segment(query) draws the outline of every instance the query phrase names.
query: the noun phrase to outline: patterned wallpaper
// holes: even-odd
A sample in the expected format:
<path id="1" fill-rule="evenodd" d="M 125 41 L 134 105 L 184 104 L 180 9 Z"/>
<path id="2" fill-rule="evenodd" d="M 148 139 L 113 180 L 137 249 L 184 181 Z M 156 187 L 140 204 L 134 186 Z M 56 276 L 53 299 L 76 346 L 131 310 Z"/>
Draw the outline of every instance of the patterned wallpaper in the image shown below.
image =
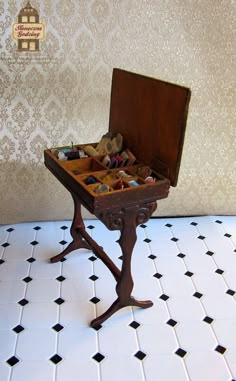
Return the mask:
<path id="1" fill-rule="evenodd" d="M 236 214 L 236 188 L 235 77 L 235 62 L 236 40 L 235 36 L 236 4 L 234 0 L 30 0 L 31 5 L 38 10 L 41 22 L 46 25 L 46 39 L 40 42 L 40 52 L 17 52 L 17 42 L 11 36 L 12 24 L 16 22 L 19 11 L 28 2 L 17 0 L 0 1 L 0 223 L 11 223 L 24 221 L 72 218 L 73 205 L 69 194 L 43 165 L 43 148 L 66 144 L 98 141 L 108 128 L 110 89 L 113 66 L 191 87 L 192 92 L 186 136 L 178 184 L 177 188 L 172 188 L 168 199 L 159 202 L 158 215 Z M 90 216 L 83 209 L 84 217 Z"/>

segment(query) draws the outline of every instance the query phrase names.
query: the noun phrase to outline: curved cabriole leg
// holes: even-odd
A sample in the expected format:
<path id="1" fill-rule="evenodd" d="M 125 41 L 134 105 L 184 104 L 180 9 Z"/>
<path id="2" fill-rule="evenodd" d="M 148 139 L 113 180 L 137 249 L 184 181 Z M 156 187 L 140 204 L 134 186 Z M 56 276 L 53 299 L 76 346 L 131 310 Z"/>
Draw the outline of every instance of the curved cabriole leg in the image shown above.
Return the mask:
<path id="1" fill-rule="evenodd" d="M 136 207 L 128 208 L 123 209 L 123 213 L 121 233 L 120 239 L 118 241 L 122 251 L 123 257 L 122 267 L 120 276 L 117 282 L 116 290 L 118 297 L 108 310 L 98 317 L 96 319 L 92 320 L 90 325 L 94 328 L 98 327 L 103 322 L 107 319 L 115 312 L 124 307 L 129 306 L 137 306 L 143 308 L 147 308 L 153 305 L 152 301 L 139 301 L 132 297 L 131 293 L 133 289 L 133 281 L 131 271 L 131 259 L 134 246 L 136 242 L 137 237 L 136 232 L 136 228 L 137 216 L 139 211 L 139 207 L 137 205 Z"/>
<path id="2" fill-rule="evenodd" d="M 51 258 L 50 260 L 51 264 L 59 261 L 72 251 L 76 250 L 77 249 L 84 248 L 90 250 L 91 250 L 91 246 L 85 241 L 80 233 L 80 230 L 85 231 L 85 227 L 82 219 L 81 212 L 81 204 L 78 198 L 75 194 L 71 193 L 74 203 L 74 215 L 72 224 L 70 229 L 70 233 L 73 239 L 73 241 L 68 245 L 66 249 L 59 254 Z"/>

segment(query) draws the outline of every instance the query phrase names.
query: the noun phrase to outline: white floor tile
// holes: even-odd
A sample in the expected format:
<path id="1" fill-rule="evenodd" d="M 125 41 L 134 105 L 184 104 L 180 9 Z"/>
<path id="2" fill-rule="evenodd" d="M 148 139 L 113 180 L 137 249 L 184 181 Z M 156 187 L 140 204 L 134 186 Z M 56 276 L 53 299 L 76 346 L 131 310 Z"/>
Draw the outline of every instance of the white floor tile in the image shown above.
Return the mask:
<path id="1" fill-rule="evenodd" d="M 188 269 L 191 269 L 192 272 L 195 273 L 199 274 L 204 273 L 208 274 L 210 272 L 214 272 L 217 268 L 218 267 L 214 260 L 213 260 L 211 256 L 202 253 L 198 255 L 186 255 L 183 260 L 185 264 Z"/>
<path id="2" fill-rule="evenodd" d="M 24 298 L 26 289 L 26 283 L 22 281 L 19 280 L 15 281 L 11 280 L 13 281 L 0 281 L 0 304 L 15 303 L 19 301 Z"/>
<path id="3" fill-rule="evenodd" d="M 63 303 L 60 307 L 60 314 L 59 323 L 65 326 L 65 325 L 69 327 L 83 326 L 87 327 L 90 324 L 91 320 L 95 318 L 95 307 L 91 302 L 87 301 L 81 301 L 73 302 L 67 301 L 69 302 Z"/>
<path id="4" fill-rule="evenodd" d="M 165 323 L 156 323 L 154 330 L 152 325 L 144 325 L 138 329 L 138 338 L 141 344 L 141 349 L 144 353 L 149 354 L 149 353 L 154 354 L 165 354 L 174 353 L 178 348 L 178 344 L 175 333 L 174 328 Z"/>
<path id="5" fill-rule="evenodd" d="M 99 351 L 103 354 L 109 357 L 124 356 L 129 356 L 133 353 L 136 353 L 138 350 L 138 343 L 136 335 L 135 329 L 134 329 L 128 325 L 120 326 L 118 325 L 114 330 L 114 325 L 105 327 L 98 332 Z M 124 337 L 125 339 L 125 346 L 124 343 Z"/>
<path id="6" fill-rule="evenodd" d="M 48 302 L 44 302 L 46 303 L 28 303 L 24 308 L 22 316 L 22 320 L 21 324 L 25 327 L 30 328 L 50 328 L 57 322 L 58 318 L 58 308 L 59 308 L 57 304 L 53 302 L 54 303 Z"/>
<path id="7" fill-rule="evenodd" d="M 93 273 L 93 263 L 89 260 L 88 259 L 87 250 L 86 253 L 81 250 L 80 252 L 79 250 L 70 254 L 65 262 L 64 263 L 63 261 L 61 274 L 65 277 L 72 278 L 77 278 L 88 279 Z M 91 256 L 92 254 L 88 255 Z"/>
<path id="8" fill-rule="evenodd" d="M 50 279 L 37 279 L 28 283 L 27 288 L 26 294 L 25 296 L 28 301 L 33 302 L 52 302 L 57 299 L 60 295 L 60 284 L 61 283 L 56 280 Z"/>
<path id="9" fill-rule="evenodd" d="M 181 275 L 185 273 L 186 271 L 186 267 L 184 262 L 177 256 L 167 256 L 166 257 L 164 253 L 162 254 L 158 255 L 156 259 L 154 259 L 155 264 L 158 272 L 164 275 L 165 274 L 169 274 L 170 276 Z"/>
<path id="10" fill-rule="evenodd" d="M 236 304 L 234 298 L 231 296 L 226 294 L 224 295 L 219 295 L 221 296 L 213 295 L 206 295 L 201 299 L 205 310 L 207 313 L 207 315 L 212 317 L 216 319 L 236 319 Z"/>
<path id="11" fill-rule="evenodd" d="M 143 361 L 145 380 L 150 381 L 155 381 L 159 379 L 164 381 L 165 380 L 186 381 L 190 380 L 187 373 L 185 368 L 184 361 L 175 354 L 159 355 L 151 354 Z"/>
<path id="12" fill-rule="evenodd" d="M 61 330 L 58 336 L 58 352 L 63 359 L 72 361 L 76 361 L 77 359 L 86 361 L 86 359 L 91 358 L 98 351 L 97 346 L 97 332 L 87 326 L 76 327 L 70 326 L 65 326 L 65 328 Z"/>
<path id="13" fill-rule="evenodd" d="M 9 330 L 0 330 L 0 337 L 1 341 L 0 352 L 0 363 L 9 359 L 15 351 L 17 336 L 13 331 Z M 0 373 L 1 375 L 1 371 L 0 369 Z M 0 368 L 1 370 L 1 365 Z"/>
<path id="14" fill-rule="evenodd" d="M 99 365 L 91 358 L 83 359 L 78 358 L 74 360 L 66 359 L 60 362 L 57 366 L 56 381 L 78 381 L 78 379 L 89 381 L 100 381 Z"/>
<path id="15" fill-rule="evenodd" d="M 62 282 L 61 283 L 61 296 L 64 300 L 73 302 L 89 300 L 93 297 L 94 293 L 94 283 L 91 279 L 88 283 L 88 279 L 84 277 L 84 275 L 81 276 L 83 277 L 77 278 L 67 278 Z"/>
<path id="16" fill-rule="evenodd" d="M 197 290 L 204 294 L 211 295 L 222 295 L 226 292 L 228 288 L 225 282 L 224 281 L 223 277 L 218 274 L 214 272 L 209 272 L 208 274 L 204 273 L 194 275 L 193 280 L 195 286 Z"/>
<path id="17" fill-rule="evenodd" d="M 215 334 L 219 343 L 228 349 L 232 348 L 236 348 L 236 342 L 234 333 L 236 332 L 236 319 L 217 319 L 212 326 Z"/>
<path id="18" fill-rule="evenodd" d="M 186 321 L 188 322 L 181 323 L 176 326 L 176 333 L 180 346 L 188 352 L 195 352 L 199 351 L 199 352 L 212 349 L 213 350 L 217 345 L 217 341 L 215 337 L 214 333 L 210 325 L 205 323 L 204 321 Z"/>
<path id="19" fill-rule="evenodd" d="M 24 261 L 5 261 L 0 267 L 0 277 L 1 281 L 21 280 L 27 276 L 29 271 L 30 266 L 28 262 Z"/>
<path id="20" fill-rule="evenodd" d="M 1 362 L 0 363 L 0 379 L 5 381 L 9 381 L 10 380 L 11 372 L 12 369 L 11 368 L 8 364 Z"/>
<path id="21" fill-rule="evenodd" d="M 210 350 L 208 351 L 194 352 L 190 352 L 186 358 L 186 365 L 188 372 L 191 376 L 191 381 L 208 380 L 220 381 L 227 380 L 231 380 L 231 375 L 227 367 L 223 356 L 215 351 Z"/>
<path id="22" fill-rule="evenodd" d="M 47 360 L 51 357 L 56 353 L 56 334 L 54 330 L 50 328 L 40 328 L 27 328 L 19 334 L 15 356 L 23 361 L 38 361 Z"/>
<path id="23" fill-rule="evenodd" d="M 226 352 L 225 357 L 230 370 L 231 371 L 234 378 L 235 380 L 236 378 L 236 346 L 232 347 L 234 348 L 231 348 Z"/>
<path id="24" fill-rule="evenodd" d="M 133 356 L 114 356 L 104 360 L 101 365 L 101 379 L 104 381 L 110 381 L 112 377 L 112 381 L 128 380 L 143 381 L 145 380 L 142 368 L 142 364 L 139 359 L 138 359 Z"/>
<path id="25" fill-rule="evenodd" d="M 190 277 L 183 275 L 185 274 L 180 274 L 176 273 L 178 274 L 171 274 L 163 276 L 160 281 L 161 281 L 162 288 L 164 293 L 171 297 L 180 296 L 178 297 L 185 296 L 190 296 L 194 294 L 195 290 L 193 283 Z"/>
<path id="26" fill-rule="evenodd" d="M 18 304 L 8 303 L 10 304 L 0 304 L 0 330 L 5 330 L 14 328 L 15 326 L 19 324 L 22 312 L 22 307 Z"/>
<path id="27" fill-rule="evenodd" d="M 170 313 L 172 318 L 182 323 L 185 322 L 195 320 L 202 320 L 202 319 L 205 315 L 205 313 L 201 303 L 198 299 L 192 296 L 185 296 L 179 297 L 171 298 L 167 301 L 169 307 Z"/>
<path id="28" fill-rule="evenodd" d="M 54 380 L 55 368 L 54 364 L 52 364 L 48 361 L 23 361 L 15 365 L 12 372 L 11 381 L 24 381 L 28 380 L 43 381 L 50 381 Z"/>
<path id="29" fill-rule="evenodd" d="M 37 260 L 31 264 L 30 271 L 29 275 L 34 279 L 56 279 L 60 274 L 61 276 L 61 262 L 54 263 L 50 263 L 46 261 L 42 260 Z"/>
<path id="30" fill-rule="evenodd" d="M 159 299 L 150 298 L 153 302 L 153 306 L 147 309 L 137 308 L 133 308 L 134 319 L 139 323 L 144 324 L 151 324 L 155 327 L 155 323 L 160 323 L 168 321 L 170 317 L 168 309 L 166 303 Z"/>
<path id="31" fill-rule="evenodd" d="M 80 249 L 69 254 L 64 262 L 50 263 L 49 259 L 60 252 L 71 242 L 70 229 L 71 221 L 39 222 L 0 226 L 0 381 L 76 381 L 80 379 L 88 381 L 132 380 L 139 381 L 173 380 L 180 381 L 234 381 L 236 377 L 236 349 L 235 345 L 236 313 L 236 217 L 226 216 L 197 217 L 152 219 L 137 228 L 137 239 L 132 258 L 132 273 L 134 281 L 133 295 L 139 300 L 153 300 L 153 307 L 146 309 L 128 306 L 118 311 L 95 330 L 90 327 L 91 320 L 103 313 L 117 299 L 116 282 L 109 270 L 91 251 Z M 117 241 L 120 235 L 119 231 L 109 231 L 99 220 L 86 220 L 86 231 L 101 245 L 117 266 L 121 268 L 121 249 Z"/>

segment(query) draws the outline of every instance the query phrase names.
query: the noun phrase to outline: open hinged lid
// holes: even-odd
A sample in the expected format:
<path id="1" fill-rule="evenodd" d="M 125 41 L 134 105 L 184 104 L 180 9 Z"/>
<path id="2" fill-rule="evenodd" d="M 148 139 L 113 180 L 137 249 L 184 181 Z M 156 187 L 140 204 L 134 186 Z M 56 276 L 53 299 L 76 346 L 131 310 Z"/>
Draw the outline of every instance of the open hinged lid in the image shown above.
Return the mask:
<path id="1" fill-rule="evenodd" d="M 112 82 L 110 112 L 109 131 L 116 133 L 121 133 L 127 146 L 133 152 L 137 159 L 150 166 L 161 174 L 170 179 L 171 185 L 176 186 L 177 182 L 183 145 L 190 95 L 190 89 L 180 86 L 159 80 L 132 73 L 114 68 Z"/>

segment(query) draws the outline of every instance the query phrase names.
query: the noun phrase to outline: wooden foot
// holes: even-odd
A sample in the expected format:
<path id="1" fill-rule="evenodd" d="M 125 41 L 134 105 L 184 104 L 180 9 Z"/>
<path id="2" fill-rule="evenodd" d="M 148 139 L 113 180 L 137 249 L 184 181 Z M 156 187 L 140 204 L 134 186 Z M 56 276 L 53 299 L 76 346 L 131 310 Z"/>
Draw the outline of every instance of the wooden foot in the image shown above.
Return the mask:
<path id="1" fill-rule="evenodd" d="M 130 298 L 126 303 L 122 303 L 119 298 L 110 306 L 108 310 L 98 317 L 92 320 L 90 324 L 90 326 L 96 329 L 97 328 L 106 320 L 112 315 L 120 309 L 121 309 L 127 306 L 134 306 L 144 308 L 148 308 L 152 306 L 153 306 L 153 302 L 149 300 L 145 301 L 139 301 L 132 297 L 130 297 Z"/>

